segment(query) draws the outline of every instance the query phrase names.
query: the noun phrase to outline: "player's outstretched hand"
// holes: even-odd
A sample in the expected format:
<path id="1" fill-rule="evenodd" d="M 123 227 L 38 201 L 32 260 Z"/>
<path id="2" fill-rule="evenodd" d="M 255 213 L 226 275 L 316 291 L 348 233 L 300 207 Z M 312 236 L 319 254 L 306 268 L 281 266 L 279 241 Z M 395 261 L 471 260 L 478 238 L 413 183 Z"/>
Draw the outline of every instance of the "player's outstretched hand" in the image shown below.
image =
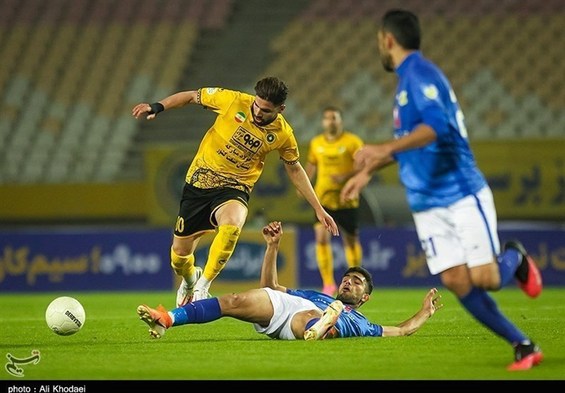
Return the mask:
<path id="1" fill-rule="evenodd" d="M 132 110 L 132 115 L 137 119 L 142 116 L 146 116 L 146 120 L 151 120 L 155 118 L 156 114 L 152 112 L 150 104 L 146 103 L 140 103 L 135 106 Z"/>
<path id="2" fill-rule="evenodd" d="M 431 317 L 437 311 L 444 306 L 441 302 L 440 304 L 441 296 L 438 292 L 437 288 L 431 288 L 427 293 L 424 299 L 422 309 L 427 311 Z"/>
<path id="3" fill-rule="evenodd" d="M 379 144 L 367 144 L 358 149 L 354 154 L 354 168 L 358 171 L 363 170 L 370 166 L 374 170 L 378 169 L 394 160 L 392 153 L 392 143 L 381 143 Z"/>
<path id="4" fill-rule="evenodd" d="M 346 183 L 342 189 L 340 193 L 340 199 L 342 202 L 346 202 L 360 198 L 360 194 L 364 187 L 366 187 L 371 179 L 371 175 L 364 171 L 360 171 L 355 175 L 350 178 Z"/>
<path id="5" fill-rule="evenodd" d="M 320 223 L 324 225 L 324 228 L 334 236 L 339 236 L 339 230 L 337 225 L 332 216 L 324 210 L 316 213 L 318 219 Z"/>
<path id="6" fill-rule="evenodd" d="M 268 244 L 277 244 L 282 236 L 283 232 L 282 226 L 281 222 L 277 221 L 273 221 L 266 225 L 262 229 L 262 233 L 265 240 Z"/>

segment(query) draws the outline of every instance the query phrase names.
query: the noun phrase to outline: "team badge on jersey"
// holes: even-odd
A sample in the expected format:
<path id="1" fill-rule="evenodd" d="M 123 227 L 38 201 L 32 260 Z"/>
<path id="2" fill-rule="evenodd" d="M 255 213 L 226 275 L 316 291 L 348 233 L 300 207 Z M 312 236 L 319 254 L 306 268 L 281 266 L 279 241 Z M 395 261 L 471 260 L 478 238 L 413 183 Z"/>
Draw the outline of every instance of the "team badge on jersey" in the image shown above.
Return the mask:
<path id="1" fill-rule="evenodd" d="M 397 96 L 397 101 L 399 105 L 400 106 L 404 106 L 408 104 L 408 100 L 407 91 L 405 90 L 400 91 Z"/>
<path id="2" fill-rule="evenodd" d="M 238 112 L 237 112 L 234 118 L 235 118 L 235 121 L 239 123 L 243 123 L 245 121 L 246 117 L 244 113 L 240 111 Z"/>
<path id="3" fill-rule="evenodd" d="M 433 84 L 429 85 L 423 86 L 423 93 L 425 97 L 431 100 L 435 100 L 437 99 L 439 94 L 438 91 L 437 87 L 434 85 Z"/>
<path id="4" fill-rule="evenodd" d="M 266 139 L 267 143 L 271 144 L 272 143 L 276 140 L 276 134 L 271 132 L 266 135 Z"/>

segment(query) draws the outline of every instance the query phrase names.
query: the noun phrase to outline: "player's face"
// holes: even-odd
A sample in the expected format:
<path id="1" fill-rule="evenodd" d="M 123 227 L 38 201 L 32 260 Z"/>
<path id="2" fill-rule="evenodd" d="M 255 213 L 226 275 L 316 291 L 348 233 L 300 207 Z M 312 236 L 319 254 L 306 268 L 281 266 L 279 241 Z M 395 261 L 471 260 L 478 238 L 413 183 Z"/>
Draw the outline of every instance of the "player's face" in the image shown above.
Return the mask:
<path id="1" fill-rule="evenodd" d="M 334 135 L 338 134 L 342 129 L 342 120 L 340 112 L 331 110 L 328 110 L 323 113 L 322 124 L 324 131 Z"/>
<path id="2" fill-rule="evenodd" d="M 384 69 L 389 72 L 394 72 L 394 65 L 392 57 L 386 46 L 386 37 L 385 33 L 381 30 L 379 30 L 378 35 L 378 49 L 380 58 Z"/>
<path id="3" fill-rule="evenodd" d="M 269 101 L 263 99 L 258 96 L 255 96 L 255 99 L 252 105 L 252 114 L 254 123 L 259 126 L 263 126 L 267 125 L 276 119 L 277 115 L 284 110 L 284 105 L 276 106 Z"/>
<path id="4" fill-rule="evenodd" d="M 366 280 L 364 276 L 360 273 L 356 272 L 350 272 L 343 277 L 338 290 L 338 294 L 337 299 L 341 300 L 345 304 L 347 304 L 358 307 L 365 301 L 365 284 Z"/>

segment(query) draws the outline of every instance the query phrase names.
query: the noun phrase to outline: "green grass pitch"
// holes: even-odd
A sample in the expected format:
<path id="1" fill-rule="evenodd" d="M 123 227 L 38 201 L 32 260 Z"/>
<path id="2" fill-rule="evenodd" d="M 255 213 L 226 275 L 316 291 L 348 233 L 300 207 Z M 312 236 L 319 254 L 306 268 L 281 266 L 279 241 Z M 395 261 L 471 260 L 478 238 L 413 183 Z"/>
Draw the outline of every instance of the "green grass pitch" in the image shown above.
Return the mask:
<path id="1" fill-rule="evenodd" d="M 162 303 L 169 308 L 174 302 L 174 292 L 145 292 L 0 294 L 1 359 L 6 359 L 7 354 L 20 358 L 30 357 L 32 350 L 40 350 L 41 358 L 37 364 L 22 365 L 25 377 L 15 378 L 2 367 L 0 380 L 15 381 L 66 380 L 346 380 L 563 380 L 565 376 L 565 288 L 545 288 L 539 299 L 529 299 L 517 289 L 509 288 L 492 294 L 505 314 L 543 348 L 545 358 L 541 365 L 529 371 L 509 372 L 505 368 L 512 360 L 513 352 L 508 344 L 472 319 L 447 290 L 440 288 L 444 306 L 413 336 L 390 338 L 353 338 L 310 342 L 273 340 L 256 333 L 250 324 L 227 318 L 207 324 L 174 327 L 160 340 L 150 339 L 145 324 L 137 318 L 136 305 L 143 303 L 153 306 Z M 369 319 L 380 324 L 393 325 L 407 319 L 419 308 L 427 288 L 376 288 L 370 301 L 360 309 Z M 82 329 L 73 336 L 58 336 L 48 329 L 44 319 L 45 310 L 49 302 L 58 295 L 75 296 L 86 309 L 86 321 Z"/>

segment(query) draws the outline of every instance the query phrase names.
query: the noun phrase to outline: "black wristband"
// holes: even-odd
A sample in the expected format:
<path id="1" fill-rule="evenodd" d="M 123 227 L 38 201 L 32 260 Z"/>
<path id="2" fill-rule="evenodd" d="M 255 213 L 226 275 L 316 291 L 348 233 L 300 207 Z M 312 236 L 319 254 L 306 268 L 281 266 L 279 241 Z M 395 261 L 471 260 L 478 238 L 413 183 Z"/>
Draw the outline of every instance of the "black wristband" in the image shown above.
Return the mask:
<path id="1" fill-rule="evenodd" d="M 151 110 L 149 113 L 150 114 L 157 114 L 160 112 L 164 111 L 165 108 L 164 108 L 163 104 L 162 104 L 158 102 L 150 104 Z"/>

